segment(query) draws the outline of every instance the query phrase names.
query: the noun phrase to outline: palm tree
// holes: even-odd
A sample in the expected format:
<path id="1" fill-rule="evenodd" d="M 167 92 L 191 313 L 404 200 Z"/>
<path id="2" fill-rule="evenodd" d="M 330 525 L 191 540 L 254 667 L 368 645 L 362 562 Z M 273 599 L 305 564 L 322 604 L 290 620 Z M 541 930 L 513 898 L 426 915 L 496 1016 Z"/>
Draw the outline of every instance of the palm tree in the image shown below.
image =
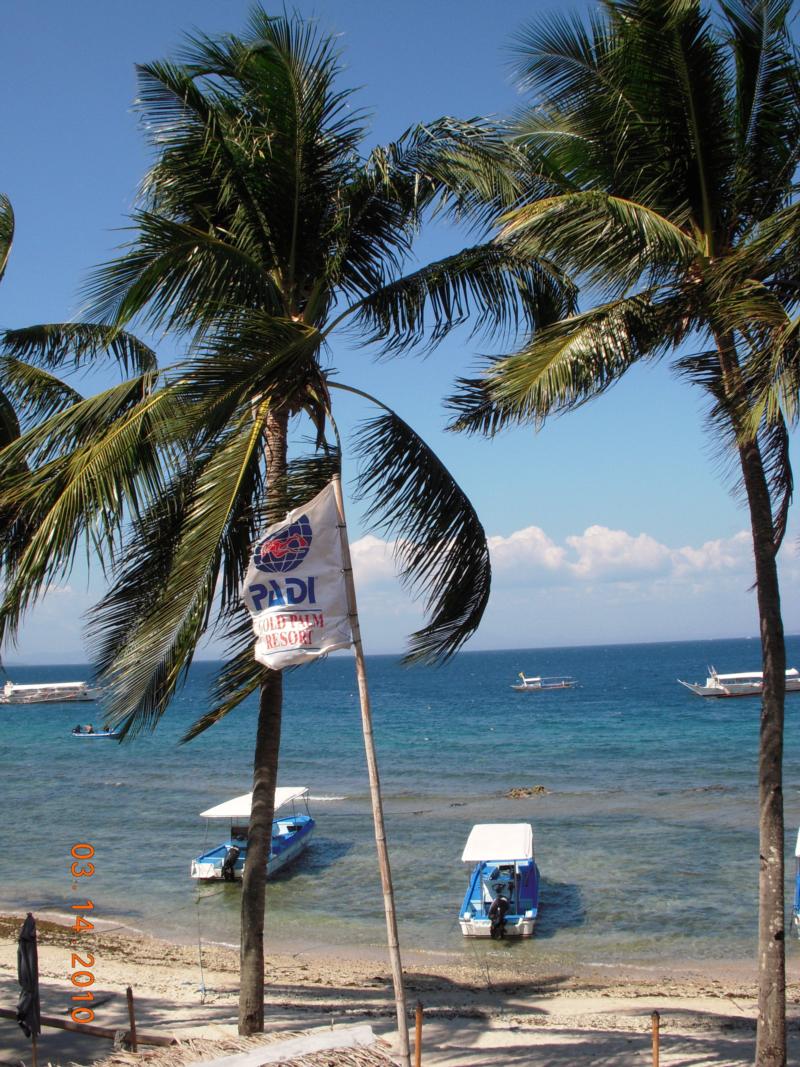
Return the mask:
<path id="1" fill-rule="evenodd" d="M 359 433 L 354 446 L 362 461 L 359 490 L 370 498 L 369 519 L 397 542 L 403 580 L 426 601 L 428 621 L 411 639 L 409 658 L 434 663 L 454 653 L 477 627 L 488 598 L 490 571 L 485 536 L 477 515 L 449 472 L 409 425 L 383 402 L 337 380 L 326 356 L 335 330 L 394 354 L 421 344 L 431 346 L 469 317 L 473 330 L 532 329 L 568 313 L 573 291 L 558 271 L 483 240 L 435 263 L 410 269 L 413 241 L 426 213 L 440 207 L 461 211 L 514 196 L 513 180 L 499 163 L 509 150 L 487 124 L 444 120 L 409 130 L 398 141 L 363 155 L 364 119 L 335 84 L 339 69 L 333 41 L 296 17 L 272 18 L 256 7 L 244 37 L 190 37 L 180 61 L 141 66 L 139 107 L 156 154 L 133 219 L 136 233 L 123 255 L 97 272 L 89 290 L 96 323 L 85 328 L 101 346 L 134 319 L 184 339 L 187 354 L 173 366 L 50 417 L 0 455 L 0 468 L 22 457 L 34 472 L 3 494 L 23 536 L 12 529 L 0 552 L 7 594 L 0 610 L 0 638 L 12 636 L 23 612 L 58 569 L 69 566 L 79 537 L 91 537 L 112 556 L 113 584 L 93 617 L 98 663 L 114 687 L 109 716 L 128 734 L 156 725 L 191 662 L 197 643 L 210 628 L 230 640 L 230 656 L 217 681 L 215 706 L 194 725 L 188 738 L 212 725 L 254 691 L 259 692 L 248 859 L 242 897 L 240 1033 L 263 1030 L 263 931 L 266 869 L 281 730 L 282 676 L 253 660 L 251 628 L 238 596 L 253 541 L 262 525 L 310 495 L 341 466 L 338 442 L 329 443 L 332 395 L 343 388 L 376 404 L 380 412 Z M 8 332 L 6 351 L 31 354 L 70 340 L 54 329 Z M 289 460 L 290 439 L 305 423 L 313 432 L 313 453 Z"/>
<path id="2" fill-rule="evenodd" d="M 760 744 L 760 876 L 758 1064 L 785 1063 L 784 906 L 782 756 L 785 657 L 776 558 L 785 530 L 792 487 L 786 420 L 795 419 L 797 330 L 799 209 L 795 185 L 800 139 L 800 71 L 787 28 L 788 3 L 783 0 L 723 0 L 713 14 L 695 0 L 608 0 L 587 20 L 557 16 L 526 27 L 516 41 L 516 59 L 521 85 L 537 95 L 516 125 L 516 143 L 528 174 L 528 193 L 503 216 L 498 246 L 516 254 L 553 260 L 588 288 L 595 305 L 541 331 L 515 353 L 491 362 L 482 377 L 462 381 L 454 403 L 457 428 L 490 434 L 512 422 L 540 425 L 550 416 L 572 410 L 604 392 L 636 362 L 676 353 L 676 371 L 708 393 L 712 422 L 737 462 L 751 519 L 764 672 Z"/>

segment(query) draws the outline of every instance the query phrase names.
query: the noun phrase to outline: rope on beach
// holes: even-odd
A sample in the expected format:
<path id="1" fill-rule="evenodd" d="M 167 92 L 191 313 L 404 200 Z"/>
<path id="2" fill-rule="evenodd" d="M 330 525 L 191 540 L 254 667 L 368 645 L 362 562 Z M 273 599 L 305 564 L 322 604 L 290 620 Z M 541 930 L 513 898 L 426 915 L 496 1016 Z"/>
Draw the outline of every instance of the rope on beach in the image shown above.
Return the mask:
<path id="1" fill-rule="evenodd" d="M 198 895 L 196 899 L 197 924 L 198 940 L 198 955 L 200 974 L 200 987 L 201 997 L 200 1001 L 201 1005 L 205 1003 L 206 993 L 206 988 L 204 978 L 204 973 L 202 957 L 202 939 L 201 930 L 200 907 L 200 896 Z"/>

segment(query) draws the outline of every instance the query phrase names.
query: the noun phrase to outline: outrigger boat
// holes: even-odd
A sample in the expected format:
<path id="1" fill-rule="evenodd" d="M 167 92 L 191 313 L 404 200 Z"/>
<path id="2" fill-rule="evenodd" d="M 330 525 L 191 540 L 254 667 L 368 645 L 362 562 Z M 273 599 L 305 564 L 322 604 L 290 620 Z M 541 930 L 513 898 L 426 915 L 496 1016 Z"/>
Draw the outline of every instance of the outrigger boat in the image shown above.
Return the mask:
<path id="1" fill-rule="evenodd" d="M 704 686 L 699 683 L 690 683 L 677 678 L 679 683 L 687 688 L 696 695 L 703 697 L 725 698 L 755 696 L 761 695 L 763 688 L 763 672 L 745 672 L 734 674 L 719 674 L 711 665 L 708 669 L 709 675 Z M 785 671 L 785 689 L 787 693 L 800 691 L 800 672 L 795 667 Z"/>
<path id="2" fill-rule="evenodd" d="M 118 736 L 118 731 L 104 729 L 96 731 L 91 723 L 84 726 L 76 725 L 71 732 L 71 736 L 86 739 L 103 739 L 114 738 Z"/>
<path id="3" fill-rule="evenodd" d="M 226 841 L 203 853 L 191 862 L 191 878 L 209 881 L 241 881 L 247 855 L 247 825 L 251 811 L 252 793 L 247 793 L 201 812 L 201 817 L 208 819 L 225 819 L 230 821 L 230 835 Z M 278 787 L 275 792 L 274 812 L 291 804 L 291 815 L 276 817 L 273 822 L 271 844 L 268 861 L 268 877 L 273 875 L 292 861 L 305 849 L 311 839 L 315 822 L 308 812 L 308 787 Z M 295 807 L 301 801 L 305 807 L 305 813 L 298 812 Z"/>
<path id="4" fill-rule="evenodd" d="M 55 703 L 70 702 L 90 702 L 99 700 L 103 694 L 102 688 L 89 686 L 86 682 L 72 682 L 29 684 L 15 684 L 9 681 L 4 686 L 0 695 L 0 703 L 7 704 Z"/>
<path id="5" fill-rule="evenodd" d="M 462 861 L 474 864 L 459 916 L 462 935 L 467 936 L 500 938 L 504 936 L 531 937 L 538 914 L 539 872 L 534 858 L 533 831 L 529 823 L 511 824 L 479 824 L 472 827 L 462 855 Z"/>
<path id="6" fill-rule="evenodd" d="M 511 686 L 512 690 L 523 692 L 537 692 L 547 690 L 566 689 L 575 687 L 577 683 L 576 680 L 568 676 L 540 677 L 542 676 L 526 677 L 521 671 L 519 675 L 521 682 Z"/>

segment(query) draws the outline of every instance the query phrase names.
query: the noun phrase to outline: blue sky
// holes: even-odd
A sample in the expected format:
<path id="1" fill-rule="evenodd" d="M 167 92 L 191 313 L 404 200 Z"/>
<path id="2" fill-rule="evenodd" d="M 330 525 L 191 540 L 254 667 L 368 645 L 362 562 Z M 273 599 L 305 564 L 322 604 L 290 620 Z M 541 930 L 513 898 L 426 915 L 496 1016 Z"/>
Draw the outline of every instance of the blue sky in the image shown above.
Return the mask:
<path id="1" fill-rule="evenodd" d="M 477 507 L 492 542 L 497 582 L 486 621 L 470 647 L 489 648 L 747 635 L 757 633 L 746 515 L 731 495 L 704 427 L 701 396 L 671 377 L 666 366 L 639 368 L 599 402 L 549 425 L 540 434 L 519 430 L 491 442 L 446 435 L 441 399 L 487 346 L 462 332 L 424 360 L 413 356 L 375 364 L 368 353 L 335 342 L 332 357 L 343 378 L 390 400 L 439 452 Z M 113 255 L 149 157 L 131 105 L 135 95 L 134 63 L 172 55 L 185 30 L 236 31 L 243 27 L 249 5 L 243 0 L 140 0 L 134 5 L 85 0 L 72 4 L 11 0 L 4 10 L 5 49 L 2 70 L 0 187 L 13 201 L 18 229 L 12 256 L 0 293 L 0 325 L 13 326 L 68 319 L 80 313 L 79 287 L 91 267 Z M 521 102 L 510 80 L 508 43 L 521 24 L 564 5 L 512 0 L 494 7 L 471 0 L 383 4 L 361 0 L 297 3 L 297 10 L 340 34 L 345 66 L 342 84 L 362 88 L 355 101 L 373 112 L 371 141 L 391 140 L 412 123 L 446 115 L 506 114 Z M 350 508 L 367 651 L 395 651 L 420 617 L 392 576 L 386 546 L 369 536 Z M 81 616 L 102 588 L 80 568 L 32 615 L 10 660 L 52 662 L 82 659 Z M 800 629 L 797 522 L 793 519 L 783 565 L 785 622 L 789 632 Z M 451 227 L 441 226 L 425 236 L 419 254 L 433 258 L 466 238 Z M 348 399 L 338 409 L 346 428 L 371 412 Z M 167 341 L 158 348 L 166 361 L 175 353 Z"/>

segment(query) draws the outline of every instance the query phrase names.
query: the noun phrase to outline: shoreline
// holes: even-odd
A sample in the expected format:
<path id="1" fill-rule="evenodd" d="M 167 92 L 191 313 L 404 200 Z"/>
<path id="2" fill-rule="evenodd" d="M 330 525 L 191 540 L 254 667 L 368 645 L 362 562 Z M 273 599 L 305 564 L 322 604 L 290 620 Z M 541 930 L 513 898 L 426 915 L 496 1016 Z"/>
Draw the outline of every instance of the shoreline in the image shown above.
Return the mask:
<path id="1" fill-rule="evenodd" d="M 407 1005 L 423 1002 L 427 1043 L 425 1064 L 459 1067 L 525 1063 L 518 1054 L 534 1045 L 547 1044 L 551 1063 L 596 1065 L 598 1041 L 611 1048 L 647 1045 L 652 1011 L 660 1012 L 664 1039 L 696 1046 L 695 1057 L 674 1062 L 745 1064 L 752 1061 L 756 1010 L 755 964 L 738 961 L 684 961 L 678 966 L 643 968 L 639 965 L 597 964 L 576 969 L 548 967 L 533 975 L 522 975 L 514 968 L 513 953 L 488 965 L 475 954 L 456 959 L 446 954 L 405 949 L 403 956 Z M 37 918 L 43 1014 L 67 1016 L 73 987 L 69 981 L 70 951 L 93 954 L 96 1022 L 126 1029 L 126 986 L 133 987 L 137 1006 L 137 1027 L 144 1031 L 175 1034 L 179 1039 L 229 1041 L 236 1035 L 239 952 L 223 946 L 202 945 L 202 969 L 197 948 L 144 935 L 96 930 L 79 934 L 41 913 Z M 367 1023 L 387 1041 L 394 1031 L 394 1000 L 387 954 L 332 953 L 323 946 L 294 952 L 287 946 L 267 947 L 265 1001 L 269 1032 Z M 16 1004 L 16 940 L 22 916 L 0 914 L 0 987 L 4 1004 Z M 95 1041 L 77 1052 L 74 1043 L 89 1039 L 46 1029 L 47 1055 L 52 1063 L 87 1063 L 108 1053 L 110 1042 Z M 786 988 L 790 1041 L 800 1047 L 800 973 L 793 959 Z M 0 1062 L 25 1053 L 26 1044 L 15 1024 L 0 1025 Z"/>

